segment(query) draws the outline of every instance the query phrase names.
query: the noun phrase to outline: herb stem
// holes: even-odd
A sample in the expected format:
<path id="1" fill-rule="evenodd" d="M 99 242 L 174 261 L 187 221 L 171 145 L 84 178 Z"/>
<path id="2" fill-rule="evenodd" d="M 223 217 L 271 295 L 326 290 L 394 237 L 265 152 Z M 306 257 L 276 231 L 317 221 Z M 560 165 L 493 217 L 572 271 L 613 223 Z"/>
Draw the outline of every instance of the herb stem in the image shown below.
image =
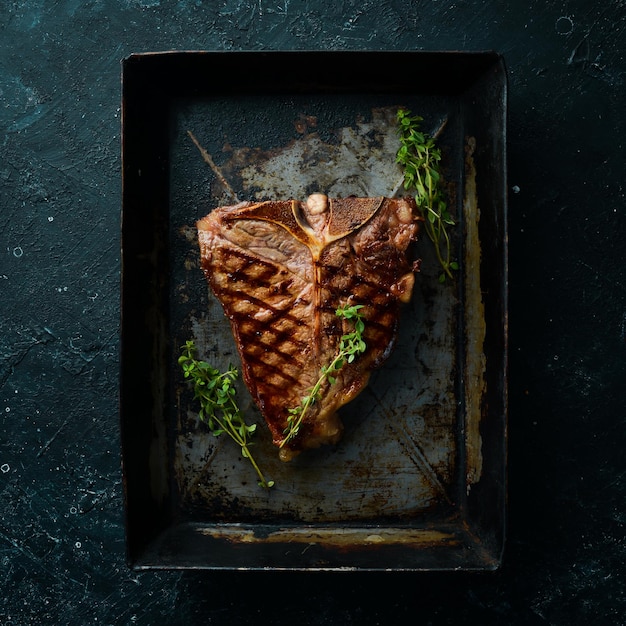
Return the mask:
<path id="1" fill-rule="evenodd" d="M 238 376 L 237 370 L 232 366 L 225 372 L 221 373 L 207 363 L 196 359 L 196 349 L 193 341 L 187 341 L 177 362 L 182 366 L 184 378 L 190 378 L 193 383 L 194 397 L 199 400 L 201 406 L 198 417 L 206 423 L 215 437 L 225 433 L 240 446 L 242 456 L 250 461 L 259 479 L 259 485 L 265 488 L 273 486 L 273 481 L 267 481 L 264 475 L 250 451 L 250 443 L 249 438 L 256 431 L 256 424 L 248 425 L 244 420 L 243 415 L 236 402 L 234 382 Z"/>
<path id="2" fill-rule="evenodd" d="M 347 363 L 352 363 L 357 356 L 366 350 L 366 345 L 363 339 L 364 325 L 363 316 L 359 311 L 364 305 L 355 305 L 348 307 L 339 307 L 335 313 L 338 317 L 354 320 L 354 330 L 341 336 L 339 344 L 339 351 L 327 366 L 322 366 L 319 377 L 315 384 L 302 399 L 299 407 L 289 409 L 289 415 L 284 433 L 286 436 L 280 444 L 280 448 L 284 447 L 287 443 L 297 436 L 305 416 L 313 404 L 319 400 L 322 386 L 326 381 L 332 386 L 336 381 L 335 374 Z"/>
<path id="3" fill-rule="evenodd" d="M 412 115 L 408 110 L 400 109 L 397 114 L 400 140 L 400 147 L 397 152 L 396 163 L 403 165 L 404 190 L 412 189 L 416 192 L 415 199 L 417 207 L 424 221 L 424 228 L 429 238 L 434 244 L 437 260 L 444 270 L 438 279 L 443 283 L 447 277 L 453 278 L 452 270 L 458 269 L 458 263 L 451 261 L 451 241 L 446 227 L 456 224 L 450 214 L 440 188 L 441 174 L 439 168 L 442 153 L 435 145 L 434 138 L 418 130 L 422 117 Z M 437 136 L 445 125 L 445 121 L 436 134 Z"/>

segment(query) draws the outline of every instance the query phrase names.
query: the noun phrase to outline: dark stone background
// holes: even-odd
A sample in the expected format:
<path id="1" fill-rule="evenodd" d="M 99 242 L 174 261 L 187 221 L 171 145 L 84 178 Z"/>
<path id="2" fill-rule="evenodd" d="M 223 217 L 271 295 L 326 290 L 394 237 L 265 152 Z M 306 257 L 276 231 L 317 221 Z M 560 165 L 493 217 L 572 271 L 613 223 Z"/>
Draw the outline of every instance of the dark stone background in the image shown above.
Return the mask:
<path id="1" fill-rule="evenodd" d="M 626 367 L 625 239 L 626 133 L 626 3 L 622 0 L 533 0 L 526 2 L 367 0 L 216 0 L 2 0 L 0 11 L 0 505 L 0 624 L 27 624 L 355 624 L 626 624 L 624 391 Z M 125 565 L 118 421 L 120 157 L 120 60 L 129 53 L 170 49 L 494 49 L 504 54 L 510 74 L 509 172 L 510 194 L 510 510 L 508 546 L 504 567 L 496 574 L 424 574 L 417 575 L 160 572 L 133 573 Z"/>

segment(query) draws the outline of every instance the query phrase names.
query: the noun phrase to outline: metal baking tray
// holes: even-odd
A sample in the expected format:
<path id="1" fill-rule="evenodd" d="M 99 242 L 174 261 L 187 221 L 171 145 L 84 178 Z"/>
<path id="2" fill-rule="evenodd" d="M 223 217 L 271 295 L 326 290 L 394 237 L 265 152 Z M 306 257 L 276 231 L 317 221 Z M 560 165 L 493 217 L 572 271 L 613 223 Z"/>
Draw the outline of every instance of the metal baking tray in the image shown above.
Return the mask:
<path id="1" fill-rule="evenodd" d="M 506 100 L 506 72 L 503 58 L 495 52 L 275 52 L 179 52 L 135 54 L 122 61 L 122 258 L 121 427 L 128 563 L 133 568 L 348 570 L 494 570 L 501 564 L 505 533 L 506 487 L 507 327 Z M 259 425 L 254 452 L 275 487 L 261 490 L 249 465 L 229 439 L 213 437 L 198 419 L 192 396 L 176 362 L 184 341 L 193 338 L 203 357 L 220 368 L 239 362 L 230 329 L 200 270 L 194 222 L 220 204 L 229 203 L 225 179 L 241 199 L 302 199 L 315 190 L 335 197 L 391 195 L 402 174 L 393 160 L 398 146 L 394 114 L 400 105 L 423 117 L 422 129 L 437 136 L 449 203 L 457 222 L 453 230 L 453 251 L 461 266 L 454 280 L 441 284 L 432 247 L 424 235 L 416 248 L 422 262 L 411 303 L 405 307 L 396 349 L 362 394 L 341 410 L 346 433 L 338 445 L 304 453 L 289 464 L 282 463 L 245 388 L 239 389 L 239 403 Z M 191 138 L 212 158 L 212 167 Z"/>

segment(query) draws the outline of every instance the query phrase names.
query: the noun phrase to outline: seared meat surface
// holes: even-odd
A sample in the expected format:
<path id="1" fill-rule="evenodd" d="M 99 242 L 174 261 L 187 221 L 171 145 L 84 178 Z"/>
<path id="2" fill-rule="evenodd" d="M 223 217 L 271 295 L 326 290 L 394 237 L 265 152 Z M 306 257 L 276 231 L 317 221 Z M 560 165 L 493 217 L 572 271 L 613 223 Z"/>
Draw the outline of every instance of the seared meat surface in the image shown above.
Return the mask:
<path id="1" fill-rule="evenodd" d="M 290 201 L 245 202 L 232 206 L 219 207 L 197 223 L 202 270 L 230 321 L 242 363 L 243 378 L 266 421 L 283 460 L 288 460 L 304 449 L 339 441 L 343 426 L 336 412 L 339 408 L 356 397 L 367 384 L 371 370 L 379 366 L 389 355 L 396 338 L 400 304 L 410 299 L 414 281 L 414 268 L 407 255 L 410 242 L 416 238 L 418 225 L 411 199 L 365 198 L 330 199 L 321 194 L 312 194 L 306 202 Z M 297 407 L 317 381 L 322 367 L 329 364 L 338 352 L 341 335 L 352 331 L 351 322 L 337 317 L 336 308 L 363 304 L 365 352 L 339 371 L 332 387 L 325 383 L 320 400 L 311 406 L 296 437 L 284 444 L 289 409 Z"/>

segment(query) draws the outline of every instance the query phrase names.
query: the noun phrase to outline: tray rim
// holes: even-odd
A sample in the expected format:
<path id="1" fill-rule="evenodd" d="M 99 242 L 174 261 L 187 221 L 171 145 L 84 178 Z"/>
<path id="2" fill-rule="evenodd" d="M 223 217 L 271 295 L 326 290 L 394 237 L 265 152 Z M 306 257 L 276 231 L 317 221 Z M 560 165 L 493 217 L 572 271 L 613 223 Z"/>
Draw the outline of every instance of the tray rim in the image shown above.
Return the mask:
<path id="1" fill-rule="evenodd" d="M 303 57 L 316 58 L 331 56 L 381 56 L 389 58 L 419 59 L 446 57 L 450 60 L 459 56 L 487 60 L 492 64 L 499 64 L 504 74 L 504 131 L 506 131 L 506 71 L 502 55 L 491 51 L 462 52 L 450 51 L 336 51 L 322 52 L 314 50 L 292 51 L 209 51 L 205 50 L 185 51 L 172 50 L 161 52 L 133 53 L 122 61 L 122 138 L 123 203 L 122 208 L 122 260 L 121 287 L 124 294 L 125 281 L 128 277 L 128 266 L 124 258 L 124 209 L 128 207 L 125 182 L 127 149 L 125 144 L 127 127 L 125 123 L 128 104 L 125 99 L 127 93 L 124 88 L 128 65 L 146 61 L 157 65 L 163 60 L 183 62 L 191 56 L 205 60 L 239 57 L 241 59 L 260 57 L 270 59 Z M 120 372 L 120 426 L 122 430 L 122 470 L 124 482 L 124 504 L 126 519 L 127 541 L 127 560 L 130 567 L 137 568 L 158 568 L 163 566 L 155 562 L 148 564 L 150 558 L 142 564 L 141 551 L 132 546 L 129 531 L 131 520 L 129 514 L 130 503 L 127 480 L 128 464 L 128 441 L 125 441 L 124 426 L 124 386 L 128 384 L 124 371 Z M 506 417 L 507 401 L 505 384 L 502 390 L 504 429 L 504 493 L 506 499 Z M 121 315 L 122 338 L 120 355 L 122 370 L 124 369 L 125 346 L 128 340 L 124 318 L 124 300 L 122 300 Z M 506 303 L 504 309 L 504 340 L 502 360 L 504 382 L 507 378 L 507 353 L 506 338 L 508 323 Z M 502 551 L 504 547 L 504 527 L 503 529 L 502 544 L 491 564 L 476 569 L 496 569 L 502 561 Z M 508 287 L 507 281 L 508 271 L 505 239 L 502 271 L 504 279 L 502 287 L 504 296 L 507 297 Z M 506 181 L 506 137 L 504 137 L 503 162 L 503 176 Z M 505 187 L 502 207 L 504 221 L 506 222 L 507 201 Z M 176 525 L 162 528 L 165 534 Z M 177 564 L 172 564 L 168 567 L 177 568 Z M 320 569 L 335 569 L 331 566 Z M 174 91 L 178 81 L 174 80 Z M 306 567 L 303 569 L 317 569 L 314 567 Z M 503 231 L 506 239 L 506 225 Z M 286 569 L 300 569 L 292 566 Z M 358 569 L 369 569 L 367 566 Z M 419 567 L 409 569 L 424 569 Z"/>

